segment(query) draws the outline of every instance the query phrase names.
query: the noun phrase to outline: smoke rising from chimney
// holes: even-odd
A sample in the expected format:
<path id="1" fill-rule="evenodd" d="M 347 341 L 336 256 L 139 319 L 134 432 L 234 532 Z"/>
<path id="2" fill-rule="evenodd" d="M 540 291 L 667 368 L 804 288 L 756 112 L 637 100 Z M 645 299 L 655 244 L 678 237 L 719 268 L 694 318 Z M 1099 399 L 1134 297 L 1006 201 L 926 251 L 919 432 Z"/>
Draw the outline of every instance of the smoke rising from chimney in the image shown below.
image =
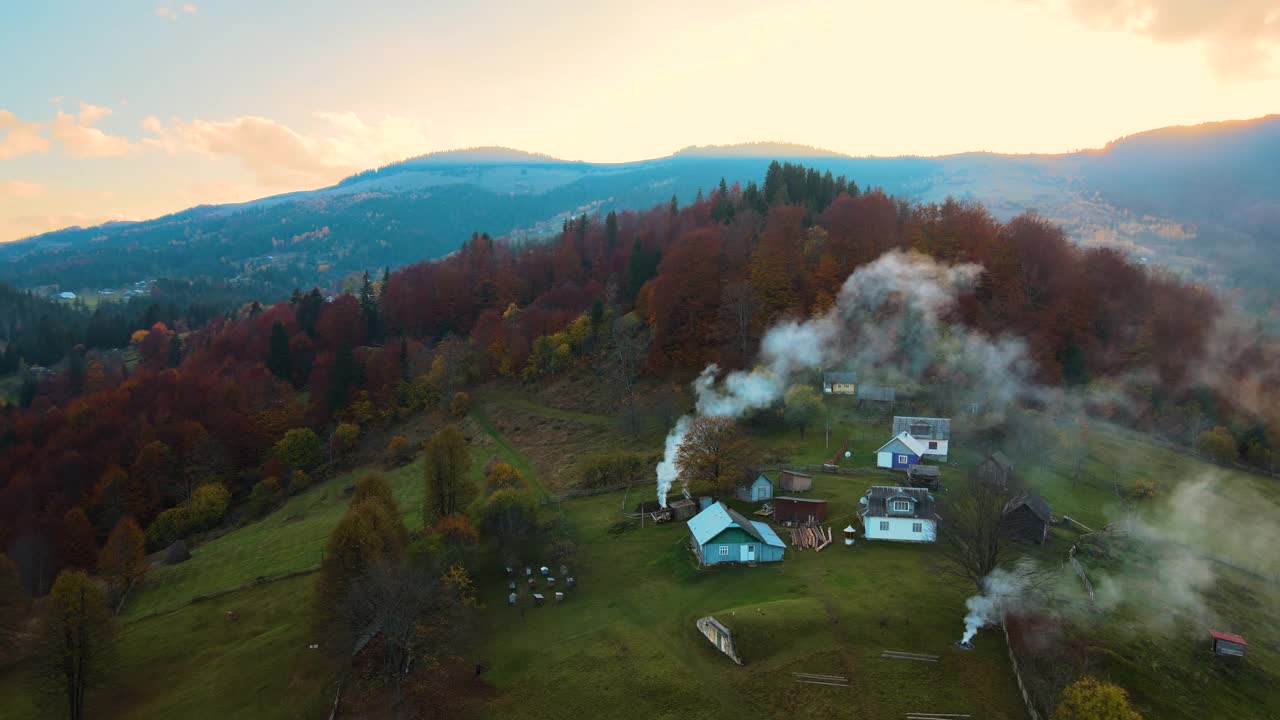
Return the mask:
<path id="1" fill-rule="evenodd" d="M 947 265 L 923 254 L 895 250 L 856 270 L 845 281 L 830 311 L 806 320 L 786 320 L 773 325 L 763 337 L 755 369 L 731 372 L 718 383 L 719 367 L 709 364 L 694 382 L 696 413 L 680 418 L 667 437 L 663 459 L 656 468 L 658 498 L 662 503 L 679 475 L 675 460 L 690 422 L 698 416 L 721 415 L 736 418 L 778 402 L 796 374 L 822 367 L 849 366 L 860 372 L 875 375 L 879 384 L 915 384 L 929 376 L 959 388 L 988 413 L 1001 415 L 1031 390 L 1031 367 L 1022 340 L 1005 336 L 994 338 L 948 318 L 960 293 L 972 289 L 983 271 L 977 264 Z"/>

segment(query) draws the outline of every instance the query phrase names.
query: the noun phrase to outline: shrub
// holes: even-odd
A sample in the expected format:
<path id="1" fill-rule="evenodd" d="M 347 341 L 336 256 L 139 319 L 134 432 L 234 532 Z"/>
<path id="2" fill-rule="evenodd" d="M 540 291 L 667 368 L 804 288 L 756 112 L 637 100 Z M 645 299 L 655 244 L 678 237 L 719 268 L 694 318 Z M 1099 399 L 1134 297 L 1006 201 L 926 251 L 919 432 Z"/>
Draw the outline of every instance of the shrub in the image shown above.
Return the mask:
<path id="1" fill-rule="evenodd" d="M 490 495 L 499 490 L 506 489 L 525 489 L 527 484 L 521 473 L 508 463 L 504 462 L 493 463 L 486 473 L 485 494 Z"/>
<path id="2" fill-rule="evenodd" d="M 448 545 L 476 545 L 479 540 L 478 532 L 467 517 L 461 514 L 454 514 L 442 517 L 432 530 L 439 535 L 444 543 Z"/>
<path id="3" fill-rule="evenodd" d="M 653 465 L 645 455 L 633 452 L 618 451 L 590 457 L 583 463 L 580 473 L 581 485 L 589 488 L 606 487 L 639 482 L 651 474 Z"/>
<path id="4" fill-rule="evenodd" d="M 305 471 L 297 470 L 292 473 L 290 480 L 290 491 L 295 494 L 303 492 L 311 486 L 313 480 Z"/>
<path id="5" fill-rule="evenodd" d="M 281 440 L 274 445 L 274 453 L 275 457 L 292 469 L 309 470 L 320 464 L 323 460 L 323 449 L 319 438 L 310 428 L 296 428 L 288 431 Z"/>
<path id="6" fill-rule="evenodd" d="M 190 499 L 185 503 L 160 513 L 147 529 L 146 534 L 147 546 L 153 550 L 162 549 L 175 541 L 217 526 L 225 516 L 230 502 L 230 494 L 226 487 L 220 483 L 208 483 L 197 488 Z"/>
<path id="7" fill-rule="evenodd" d="M 1224 463 L 1234 462 L 1239 455 L 1235 438 L 1229 430 L 1221 425 L 1201 433 L 1197 440 L 1197 447 L 1204 454 L 1216 461 Z"/>
<path id="8" fill-rule="evenodd" d="M 1053 712 L 1052 720 L 1142 720 L 1142 716 L 1130 706 L 1126 691 L 1120 687 L 1111 683 L 1103 682 L 1091 677 L 1083 677 L 1063 691 L 1058 705 Z"/>
<path id="9" fill-rule="evenodd" d="M 413 451 L 412 445 L 403 435 L 397 435 L 391 439 L 387 446 L 385 456 L 386 462 L 389 467 L 396 467 L 407 463 L 411 458 Z"/>
<path id="10" fill-rule="evenodd" d="M 344 457 L 354 449 L 359 438 L 360 432 L 359 426 L 352 423 L 339 423 L 333 432 L 330 445 L 332 453 L 335 458 Z"/>
<path id="11" fill-rule="evenodd" d="M 255 517 L 261 517 L 273 509 L 278 503 L 282 495 L 282 489 L 279 479 L 274 477 L 267 477 L 253 486 L 249 501 L 249 511 Z"/>
<path id="12" fill-rule="evenodd" d="M 1149 499 L 1155 497 L 1157 493 L 1157 488 L 1154 481 L 1146 479 L 1135 480 L 1129 491 L 1130 496 L 1136 499 Z"/>
<path id="13" fill-rule="evenodd" d="M 454 418 L 460 419 L 467 415 L 470 409 L 471 401 L 468 394 L 460 391 L 454 394 L 450 402 L 449 411 Z"/>

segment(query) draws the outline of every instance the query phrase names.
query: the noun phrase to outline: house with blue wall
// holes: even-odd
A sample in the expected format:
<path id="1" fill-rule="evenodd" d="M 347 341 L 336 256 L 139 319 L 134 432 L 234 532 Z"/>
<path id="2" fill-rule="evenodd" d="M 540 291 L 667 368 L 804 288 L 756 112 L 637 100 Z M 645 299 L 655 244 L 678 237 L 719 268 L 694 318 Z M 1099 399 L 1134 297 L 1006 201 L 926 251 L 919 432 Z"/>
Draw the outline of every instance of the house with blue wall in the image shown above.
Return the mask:
<path id="1" fill-rule="evenodd" d="M 687 522 L 693 537 L 693 546 L 700 562 L 705 566 L 730 563 L 748 564 L 759 562 L 775 562 L 783 560 L 786 545 L 767 524 L 751 521 L 718 501 Z"/>
<path id="2" fill-rule="evenodd" d="M 902 431 L 877 450 L 877 467 L 904 470 L 916 465 L 926 452 L 924 445 L 907 431 Z"/>
<path id="3" fill-rule="evenodd" d="M 747 480 L 735 487 L 735 497 L 745 502 L 761 502 L 771 499 L 774 495 L 774 484 L 765 474 L 759 473 L 752 479 Z"/>

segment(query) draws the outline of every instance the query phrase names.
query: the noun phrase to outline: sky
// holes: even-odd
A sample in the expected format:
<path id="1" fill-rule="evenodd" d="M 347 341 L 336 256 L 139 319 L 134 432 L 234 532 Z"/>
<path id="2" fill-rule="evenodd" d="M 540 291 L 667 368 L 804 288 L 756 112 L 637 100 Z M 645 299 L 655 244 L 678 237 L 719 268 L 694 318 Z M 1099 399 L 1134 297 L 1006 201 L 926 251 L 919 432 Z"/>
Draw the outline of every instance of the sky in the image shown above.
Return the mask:
<path id="1" fill-rule="evenodd" d="M 330 185 L 348 174 L 431 151 L 496 144 L 576 160 L 615 162 L 664 156 L 685 146 L 760 141 L 793 141 L 856 155 L 932 155 L 971 151 L 1054 153 L 1101 146 L 1117 137 L 1159 127 L 1280 113 L 1280 4 L 1272 0 L 732 0 L 441 2 L 433 0 L 199 0 L 191 4 L 134 0 L 19 0 L 0 4 L 0 242 L 67 226 L 152 217 L 198 204 L 232 202 Z"/>

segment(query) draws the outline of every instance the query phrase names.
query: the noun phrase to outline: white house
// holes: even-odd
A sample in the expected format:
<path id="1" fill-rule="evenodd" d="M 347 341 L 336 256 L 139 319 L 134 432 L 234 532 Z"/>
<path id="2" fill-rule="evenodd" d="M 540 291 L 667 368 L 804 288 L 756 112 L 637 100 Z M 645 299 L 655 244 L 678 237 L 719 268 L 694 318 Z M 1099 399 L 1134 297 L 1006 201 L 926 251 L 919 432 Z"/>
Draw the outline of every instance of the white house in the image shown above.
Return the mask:
<path id="1" fill-rule="evenodd" d="M 936 418 L 895 416 L 893 420 L 893 432 L 895 436 L 905 432 L 909 433 L 915 440 L 922 442 L 925 451 L 922 457 L 929 457 L 945 462 L 947 458 L 951 427 L 951 420 L 947 418 Z"/>
<path id="2" fill-rule="evenodd" d="M 903 430 L 877 450 L 877 467 L 902 470 L 916 465 L 927 452 L 926 445 L 921 441 L 914 438 L 907 432 Z"/>
<path id="3" fill-rule="evenodd" d="M 937 535 L 937 516 L 934 509 L 935 500 L 926 488 L 873 486 L 860 501 L 859 515 L 862 519 L 866 539 L 912 542 L 935 542 Z"/>

